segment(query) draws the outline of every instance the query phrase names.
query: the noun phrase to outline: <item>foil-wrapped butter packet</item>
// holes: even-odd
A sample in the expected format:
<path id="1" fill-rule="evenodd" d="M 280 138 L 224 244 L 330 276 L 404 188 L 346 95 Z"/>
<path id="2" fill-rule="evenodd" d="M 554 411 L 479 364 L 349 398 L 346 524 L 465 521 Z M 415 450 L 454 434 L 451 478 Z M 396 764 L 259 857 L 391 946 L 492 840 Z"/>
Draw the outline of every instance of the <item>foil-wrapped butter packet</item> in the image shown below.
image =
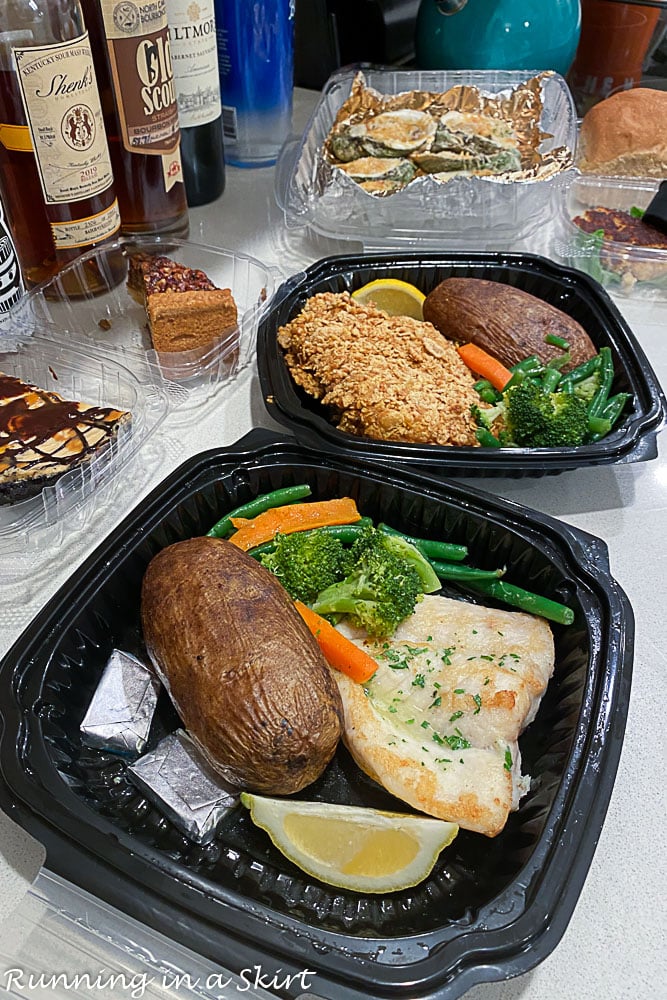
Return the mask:
<path id="1" fill-rule="evenodd" d="M 133 655 L 115 648 L 108 660 L 99 683 L 80 727 L 83 741 L 88 746 L 106 750 L 126 756 L 138 756 L 145 748 L 160 689 L 160 683 L 151 669 Z"/>
<path id="2" fill-rule="evenodd" d="M 127 769 L 128 776 L 165 814 L 185 835 L 201 845 L 212 841 L 219 822 L 237 803 L 238 791 L 232 788 L 213 770 L 185 732 L 179 730 L 163 739 L 154 750 L 146 754 Z"/>

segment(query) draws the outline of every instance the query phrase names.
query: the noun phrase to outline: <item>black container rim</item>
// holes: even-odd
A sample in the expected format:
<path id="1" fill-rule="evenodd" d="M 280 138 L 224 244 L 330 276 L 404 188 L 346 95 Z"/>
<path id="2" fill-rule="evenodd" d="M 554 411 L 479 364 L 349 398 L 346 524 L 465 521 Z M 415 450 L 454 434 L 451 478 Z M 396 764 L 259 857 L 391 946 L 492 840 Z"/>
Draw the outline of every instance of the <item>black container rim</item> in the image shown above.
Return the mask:
<path id="1" fill-rule="evenodd" d="M 667 399 L 651 365 L 632 330 L 606 291 L 589 275 L 536 254 L 482 251 L 404 252 L 399 250 L 359 254 L 342 254 L 325 257 L 285 281 L 277 290 L 258 328 L 257 365 L 263 401 L 269 415 L 304 444 L 336 454 L 353 454 L 368 461 L 403 462 L 446 475 L 541 475 L 603 464 L 620 464 L 650 460 L 657 457 L 657 435 L 667 422 Z M 600 441 L 572 448 L 486 448 L 466 446 L 448 446 L 379 441 L 338 430 L 315 401 L 311 407 L 304 405 L 285 363 L 276 336 L 278 327 L 293 317 L 311 295 L 320 290 L 350 291 L 388 270 L 417 268 L 421 266 L 453 270 L 497 268 L 511 278 L 523 274 L 558 282 L 566 293 L 577 295 L 596 316 L 633 389 L 636 412 Z"/>
<path id="2" fill-rule="evenodd" d="M 0 703 L 3 707 L 0 740 L 0 804 L 13 819 L 47 845 L 47 867 L 170 936 L 185 940 L 203 955 L 220 958 L 221 941 L 241 963 L 272 956 L 285 969 L 295 973 L 318 960 L 318 983 L 332 987 L 335 1000 L 394 997 L 455 998 L 477 983 L 514 977 L 537 965 L 554 949 L 569 922 L 597 845 L 617 770 L 625 728 L 632 671 L 634 617 L 626 595 L 610 575 L 606 546 L 596 537 L 546 515 L 482 491 L 379 463 L 369 469 L 354 460 L 324 456 L 267 431 L 253 431 L 234 445 L 205 452 L 186 461 L 130 513 L 76 572 L 76 589 L 70 580 L 54 595 L 0 662 Z M 141 845 L 107 819 L 88 810 L 73 816 L 72 803 L 82 806 L 38 741 L 42 731 L 37 711 L 41 678 L 21 675 L 39 650 L 47 663 L 57 636 L 90 598 L 99 568 L 120 559 L 137 537 L 154 529 L 171 503 L 215 470 L 247 468 L 268 463 L 276 466 L 290 462 L 355 474 L 436 499 L 446 497 L 494 522 L 521 530 L 574 567 L 604 605 L 609 637 L 608 660 L 603 676 L 586 682 L 595 686 L 595 705 L 587 730 L 579 724 L 567 767 L 550 811 L 550 820 L 521 878 L 492 902 L 503 915 L 501 926 L 489 926 L 490 915 L 446 944 L 451 959 L 443 971 L 437 930 L 404 938 L 351 938 L 341 933 L 306 927 L 298 920 L 258 903 L 243 908 L 237 894 L 217 886 L 218 902 L 208 899 L 207 881 L 173 863 L 161 852 Z M 544 873 L 541 893 L 522 912 L 519 896 L 528 887 L 538 855 Z M 379 947 L 398 948 L 403 957 L 381 966 L 374 958 Z M 44 770 L 27 772 L 21 759 L 27 747 Z M 575 855 L 565 871 L 558 853 L 566 846 Z"/>

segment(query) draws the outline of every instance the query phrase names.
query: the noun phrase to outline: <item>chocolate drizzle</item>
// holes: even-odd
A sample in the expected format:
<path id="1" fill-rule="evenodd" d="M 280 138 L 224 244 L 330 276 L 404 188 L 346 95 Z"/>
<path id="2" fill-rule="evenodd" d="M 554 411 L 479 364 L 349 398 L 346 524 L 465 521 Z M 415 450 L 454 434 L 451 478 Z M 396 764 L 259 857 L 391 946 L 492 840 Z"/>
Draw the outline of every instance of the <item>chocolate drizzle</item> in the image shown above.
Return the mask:
<path id="1" fill-rule="evenodd" d="M 76 465 L 91 459 L 110 441 L 115 438 L 121 425 L 130 421 L 130 414 L 124 411 L 66 400 L 59 395 L 28 384 L 15 377 L 0 372 L 0 502 L 11 502 L 34 494 Z"/>

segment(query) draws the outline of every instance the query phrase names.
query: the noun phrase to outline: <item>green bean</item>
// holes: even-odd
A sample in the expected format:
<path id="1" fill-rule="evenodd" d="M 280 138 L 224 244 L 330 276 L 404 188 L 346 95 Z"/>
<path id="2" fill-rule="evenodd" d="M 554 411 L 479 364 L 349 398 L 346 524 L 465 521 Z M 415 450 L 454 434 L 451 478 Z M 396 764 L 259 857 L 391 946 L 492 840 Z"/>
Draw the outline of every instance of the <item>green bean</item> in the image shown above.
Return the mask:
<path id="1" fill-rule="evenodd" d="M 613 380 L 614 374 L 610 347 L 602 347 L 599 352 L 600 358 L 600 385 L 588 407 L 588 415 L 594 417 L 599 416 L 605 405 L 607 403 Z"/>
<path id="2" fill-rule="evenodd" d="M 371 517 L 362 517 L 359 521 L 345 525 L 327 525 L 297 532 L 301 535 L 326 534 L 348 544 L 353 543 L 367 527 L 373 524 Z M 275 538 L 249 549 L 248 554 L 255 558 L 259 558 L 263 554 L 273 551 L 276 545 Z"/>
<path id="3" fill-rule="evenodd" d="M 312 491 L 310 485 L 302 484 L 276 490 L 256 497 L 252 500 L 234 509 L 217 522 L 213 526 L 206 534 L 210 537 L 226 538 L 234 531 L 231 519 L 236 517 L 253 518 L 267 510 L 277 507 L 290 504 L 309 496 Z"/>
<path id="4" fill-rule="evenodd" d="M 599 440 L 609 432 L 621 414 L 627 401 L 631 394 L 627 393 L 619 393 L 614 396 L 609 398 L 601 412 L 600 417 L 589 417 L 589 426 L 591 430 L 590 441 L 591 443 Z"/>
<path id="5" fill-rule="evenodd" d="M 572 359 L 569 351 L 551 359 L 547 362 L 546 367 L 549 370 L 559 370 Z"/>
<path id="6" fill-rule="evenodd" d="M 541 376 L 544 369 L 544 365 L 537 355 L 532 355 L 511 366 L 509 370 L 512 372 L 512 377 L 504 387 L 503 392 L 512 386 L 519 384 L 528 376 L 535 377 Z"/>
<path id="7" fill-rule="evenodd" d="M 564 351 L 569 351 L 570 343 L 563 338 L 554 334 L 549 333 L 544 336 L 544 342 L 547 344 L 558 347 Z"/>
<path id="8" fill-rule="evenodd" d="M 487 429 L 483 427 L 476 427 L 476 436 L 480 445 L 484 447 L 489 447 L 498 448 L 502 447 L 501 443 L 498 438 Z"/>
<path id="9" fill-rule="evenodd" d="M 612 427 L 621 414 L 631 394 L 625 392 L 621 392 L 609 398 L 602 411 L 602 418 L 609 420 Z"/>
<path id="10" fill-rule="evenodd" d="M 509 370 L 513 373 L 521 371 L 526 372 L 533 372 L 542 368 L 543 368 L 543 363 L 537 355 L 533 354 L 523 359 L 519 362 L 511 366 Z"/>
<path id="11" fill-rule="evenodd" d="M 457 544 L 418 538 L 398 531 L 380 522 L 378 529 L 390 535 L 398 535 L 404 538 L 412 544 L 428 559 L 437 559 L 450 560 L 456 562 L 465 559 L 468 554 L 467 546 Z"/>
<path id="12" fill-rule="evenodd" d="M 609 432 L 611 425 L 610 421 L 601 416 L 599 417 L 593 417 L 589 416 L 588 422 L 592 440 L 598 440 Z"/>
<path id="13" fill-rule="evenodd" d="M 478 392 L 480 392 L 489 389 L 494 389 L 490 382 L 486 379 L 480 379 L 474 383 L 473 388 Z"/>
<path id="14" fill-rule="evenodd" d="M 450 564 L 436 559 L 429 559 L 430 562 L 437 575 L 440 579 L 460 581 L 490 582 L 498 580 L 504 574 L 504 569 L 489 570 L 485 570 L 470 566 L 457 563 Z"/>
<path id="15" fill-rule="evenodd" d="M 490 382 L 486 382 L 485 378 L 480 382 L 476 382 L 472 389 L 477 389 L 477 394 L 485 403 L 489 403 L 492 406 L 503 398 L 503 394 L 493 387 Z M 485 381 L 487 385 L 483 385 Z"/>
<path id="16" fill-rule="evenodd" d="M 573 385 L 591 376 L 599 368 L 601 361 L 599 354 L 576 367 L 569 372 L 563 375 L 559 384 L 559 389 L 563 390 L 565 382 Z"/>
<path id="17" fill-rule="evenodd" d="M 561 377 L 560 372 L 555 368 L 549 368 L 544 374 L 542 381 L 542 387 L 546 392 L 553 393 L 556 389 Z"/>
<path id="18" fill-rule="evenodd" d="M 574 620 L 574 613 L 572 609 L 560 603 L 531 592 L 503 581 L 494 581 L 472 580 L 467 584 L 471 589 L 493 597 L 504 603 L 563 625 L 570 625 Z"/>

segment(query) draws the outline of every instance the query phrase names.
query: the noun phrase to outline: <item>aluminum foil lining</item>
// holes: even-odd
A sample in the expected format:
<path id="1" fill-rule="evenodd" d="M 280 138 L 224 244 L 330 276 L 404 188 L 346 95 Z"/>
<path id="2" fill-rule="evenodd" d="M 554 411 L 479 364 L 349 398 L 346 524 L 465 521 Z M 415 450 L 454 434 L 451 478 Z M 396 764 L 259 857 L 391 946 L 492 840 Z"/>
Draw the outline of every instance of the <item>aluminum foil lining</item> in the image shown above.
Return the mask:
<path id="1" fill-rule="evenodd" d="M 201 845 L 212 841 L 219 822 L 237 803 L 239 791 L 227 785 L 212 769 L 184 731 L 179 730 L 163 739 L 154 750 L 145 755 L 127 769 L 128 776 L 164 813 L 185 835 Z"/>
<path id="2" fill-rule="evenodd" d="M 145 748 L 161 685 L 152 670 L 134 656 L 121 650 L 114 649 L 108 660 L 97 688 L 80 727 L 83 741 L 88 746 L 104 749 L 127 756 L 138 756 Z"/>
<path id="3" fill-rule="evenodd" d="M 369 120 L 381 113 L 403 109 L 428 113 L 437 120 L 448 111 L 483 115 L 509 125 L 516 139 L 520 158 L 520 169 L 490 173 L 482 169 L 450 170 L 443 172 L 418 170 L 413 178 L 402 184 L 391 183 L 384 190 L 381 184 L 366 184 L 350 179 L 342 170 L 334 170 L 338 183 L 357 184 L 373 195 L 386 196 L 408 187 L 447 182 L 455 177 L 483 177 L 488 181 L 504 183 L 521 181 L 544 180 L 572 167 L 574 162 L 574 151 L 565 145 L 541 151 L 542 142 L 551 136 L 540 128 L 543 109 L 542 86 L 545 78 L 552 75 L 551 71 L 546 71 L 509 90 L 493 95 L 487 94 L 470 85 L 459 85 L 442 92 L 412 90 L 392 95 L 382 94 L 366 84 L 363 72 L 356 73 L 350 94 L 339 110 L 322 150 L 323 164 L 330 168 L 345 166 L 332 151 L 332 139 L 350 127 Z M 404 157 L 410 161 L 415 155 L 408 152 Z"/>

